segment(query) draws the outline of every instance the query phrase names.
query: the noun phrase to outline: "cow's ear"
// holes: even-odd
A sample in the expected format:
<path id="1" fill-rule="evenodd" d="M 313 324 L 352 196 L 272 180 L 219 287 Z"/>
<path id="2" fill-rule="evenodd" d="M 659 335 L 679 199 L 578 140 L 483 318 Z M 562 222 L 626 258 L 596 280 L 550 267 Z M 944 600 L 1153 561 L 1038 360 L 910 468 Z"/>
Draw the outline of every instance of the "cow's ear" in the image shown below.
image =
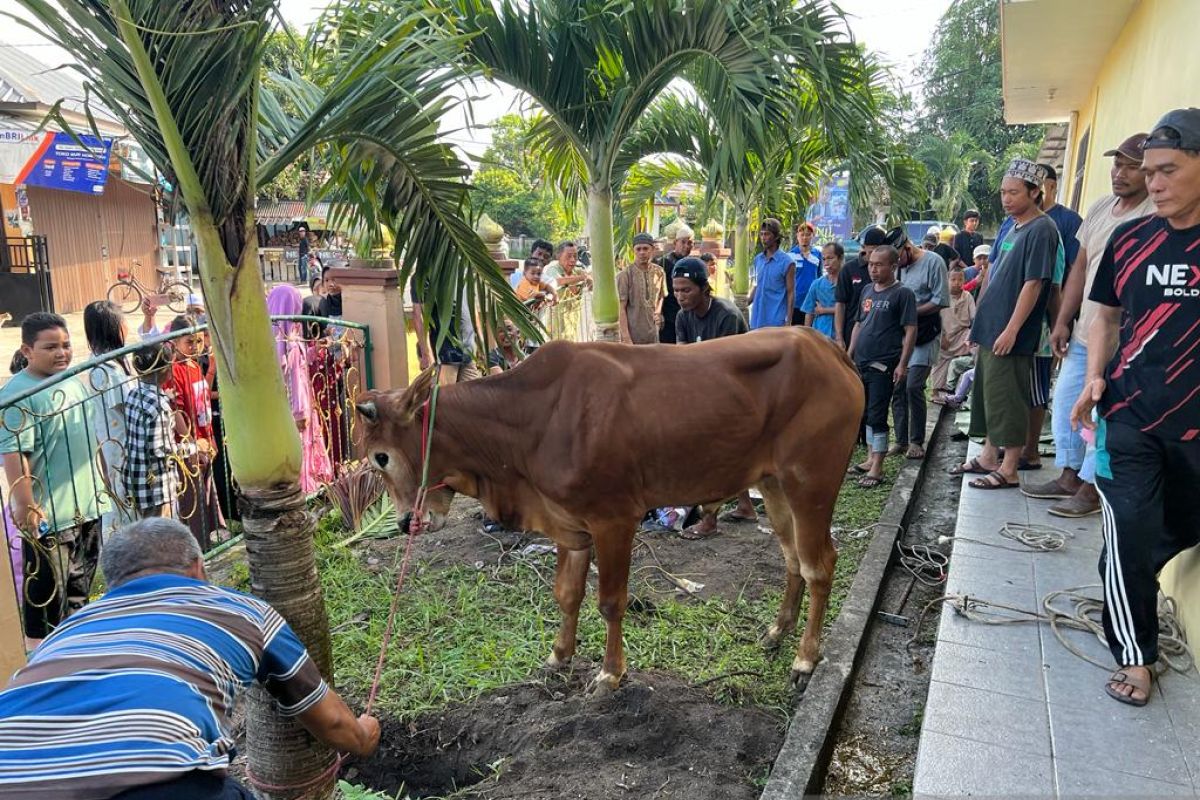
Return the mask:
<path id="1" fill-rule="evenodd" d="M 407 423 L 411 423 L 416 417 L 424 403 L 429 400 L 434 382 L 437 377 L 439 366 L 435 364 L 420 373 L 414 381 L 405 392 L 401 401 L 401 418 Z"/>

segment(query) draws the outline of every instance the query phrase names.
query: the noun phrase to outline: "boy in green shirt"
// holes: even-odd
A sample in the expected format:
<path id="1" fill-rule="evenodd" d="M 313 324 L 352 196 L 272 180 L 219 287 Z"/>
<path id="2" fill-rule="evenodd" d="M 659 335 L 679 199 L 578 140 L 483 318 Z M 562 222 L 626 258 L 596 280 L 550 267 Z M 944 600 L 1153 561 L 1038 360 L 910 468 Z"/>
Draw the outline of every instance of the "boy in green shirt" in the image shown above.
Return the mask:
<path id="1" fill-rule="evenodd" d="M 0 450 L 10 491 L 11 517 L 22 531 L 25 582 L 23 594 L 24 623 L 27 646 L 33 647 L 68 615 L 86 604 L 97 563 L 100 542 L 101 488 L 85 406 L 91 395 L 81 381 L 73 378 L 51 384 L 39 391 L 28 392 L 69 367 L 71 360 L 71 343 L 65 320 L 56 314 L 40 312 L 27 316 L 22 325 L 22 352 L 29 364 L 0 389 Z M 10 399 L 28 394 L 14 402 Z"/>

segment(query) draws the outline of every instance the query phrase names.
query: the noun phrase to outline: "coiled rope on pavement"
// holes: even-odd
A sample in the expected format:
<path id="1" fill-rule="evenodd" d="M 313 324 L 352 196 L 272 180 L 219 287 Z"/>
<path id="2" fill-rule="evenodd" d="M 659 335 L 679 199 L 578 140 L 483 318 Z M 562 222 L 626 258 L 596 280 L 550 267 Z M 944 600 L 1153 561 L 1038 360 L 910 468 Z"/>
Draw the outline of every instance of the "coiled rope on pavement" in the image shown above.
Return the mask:
<path id="1" fill-rule="evenodd" d="M 1107 643 L 1102 625 L 1103 600 L 1086 592 L 1103 588 L 1098 583 L 1049 592 L 1042 599 L 1040 612 L 990 601 L 971 594 L 945 594 L 928 602 L 919 616 L 909 646 L 915 643 L 928 612 L 939 604 L 948 603 L 959 616 L 980 624 L 1001 625 L 1024 623 L 1049 624 L 1057 640 L 1068 652 L 1102 669 L 1110 669 L 1112 665 L 1098 660 L 1083 652 L 1065 636 L 1066 629 L 1089 632 L 1107 649 Z M 1013 545 L 960 536 L 938 536 L 938 545 L 959 541 L 1015 552 L 1051 553 L 1064 550 L 1074 534 L 1057 526 L 1014 522 L 1003 523 L 998 533 Z M 1176 601 L 1160 592 L 1158 596 L 1159 652 L 1158 669 L 1187 673 L 1195 669 L 1195 658 L 1178 618 Z M 927 587 L 945 583 L 950 556 L 930 545 L 903 545 L 897 541 L 900 565 Z"/>

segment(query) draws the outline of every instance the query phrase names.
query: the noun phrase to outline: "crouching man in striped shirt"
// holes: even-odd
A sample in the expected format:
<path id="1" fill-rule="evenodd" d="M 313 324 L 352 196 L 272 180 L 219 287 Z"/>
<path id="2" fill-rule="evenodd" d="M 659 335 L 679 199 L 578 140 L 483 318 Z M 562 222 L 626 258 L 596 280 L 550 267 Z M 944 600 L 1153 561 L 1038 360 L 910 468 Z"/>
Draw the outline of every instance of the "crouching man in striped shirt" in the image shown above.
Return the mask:
<path id="1" fill-rule="evenodd" d="M 74 614 L 54 630 L 0 694 L 0 796 L 80 800 L 168 798 L 175 800 L 235 800 L 254 796 L 226 773 L 234 753 L 231 716 L 239 695 L 256 680 L 277 700 L 281 713 L 295 717 L 309 732 L 332 747 L 359 756 L 371 755 L 379 743 L 379 726 L 375 717 L 354 715 L 324 680 L 297 637 L 279 614 L 262 600 L 207 583 L 201 551 L 188 528 L 171 519 L 149 518 L 115 531 L 103 550 L 100 564 L 110 588 L 103 598 Z"/>

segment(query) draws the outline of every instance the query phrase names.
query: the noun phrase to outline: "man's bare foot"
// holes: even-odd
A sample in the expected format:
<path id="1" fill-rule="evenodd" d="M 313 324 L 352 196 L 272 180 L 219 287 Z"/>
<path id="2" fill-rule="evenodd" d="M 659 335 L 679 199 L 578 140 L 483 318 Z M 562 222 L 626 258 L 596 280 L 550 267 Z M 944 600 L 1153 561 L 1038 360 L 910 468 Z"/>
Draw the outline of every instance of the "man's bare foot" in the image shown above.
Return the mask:
<path id="1" fill-rule="evenodd" d="M 719 529 L 716 514 L 705 514 L 698 523 L 683 529 L 680 533 L 681 538 L 687 540 L 699 540 L 708 538 L 719 533 Z"/>
<path id="2" fill-rule="evenodd" d="M 1152 674 L 1148 668 L 1143 666 L 1128 666 L 1122 668 L 1111 675 L 1105 686 L 1105 690 L 1108 695 L 1119 702 L 1135 706 L 1145 706 L 1149 699 L 1152 680 Z"/>

